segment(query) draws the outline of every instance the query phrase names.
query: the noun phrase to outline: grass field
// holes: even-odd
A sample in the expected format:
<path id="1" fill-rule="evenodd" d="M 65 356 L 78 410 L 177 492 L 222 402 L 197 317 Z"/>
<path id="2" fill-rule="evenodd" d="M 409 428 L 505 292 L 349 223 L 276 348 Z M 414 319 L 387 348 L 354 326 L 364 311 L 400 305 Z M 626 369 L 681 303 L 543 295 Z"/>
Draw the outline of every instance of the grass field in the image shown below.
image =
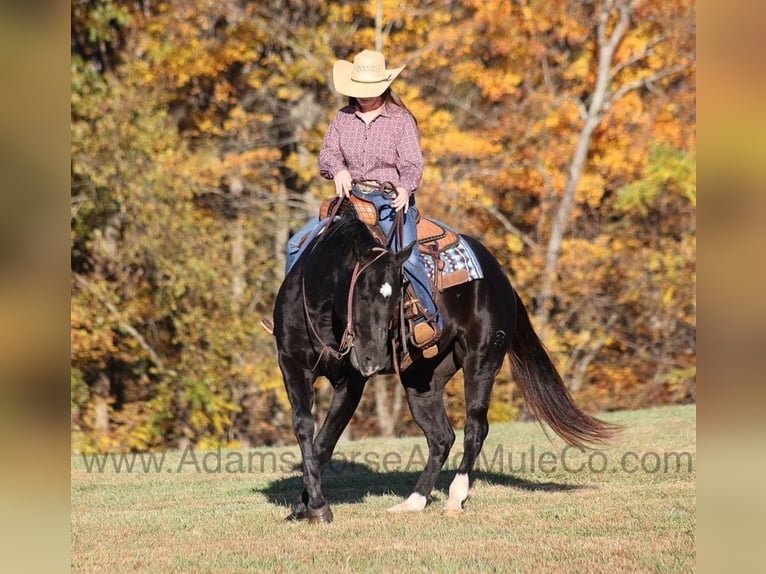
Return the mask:
<path id="1" fill-rule="evenodd" d="M 281 522 L 301 488 L 298 447 L 213 451 L 187 451 L 122 458 L 72 458 L 72 571 L 77 572 L 493 572 L 689 572 L 695 569 L 696 408 L 692 405 L 607 414 L 603 418 L 627 426 L 621 437 L 606 449 L 589 454 L 569 449 L 557 438 L 551 443 L 536 423 L 492 424 L 463 514 L 454 518 L 440 513 L 453 472 L 443 472 L 428 507 L 419 514 L 389 514 L 385 510 L 407 495 L 423 466 L 426 449 L 423 437 L 386 440 L 372 439 L 342 443 L 324 481 L 324 492 L 334 511 L 336 521 L 329 526 Z M 447 464 L 454 470 L 462 447 L 461 432 Z"/>

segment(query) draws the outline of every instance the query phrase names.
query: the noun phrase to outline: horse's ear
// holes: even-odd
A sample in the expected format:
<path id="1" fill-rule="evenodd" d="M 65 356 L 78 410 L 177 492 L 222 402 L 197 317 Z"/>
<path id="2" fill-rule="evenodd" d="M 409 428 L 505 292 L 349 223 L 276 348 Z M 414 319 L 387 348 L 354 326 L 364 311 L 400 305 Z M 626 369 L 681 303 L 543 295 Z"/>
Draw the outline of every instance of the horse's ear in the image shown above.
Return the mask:
<path id="1" fill-rule="evenodd" d="M 412 251 L 416 244 L 415 240 L 398 252 L 396 254 L 396 261 L 399 266 L 402 266 L 407 259 L 409 258 Z"/>

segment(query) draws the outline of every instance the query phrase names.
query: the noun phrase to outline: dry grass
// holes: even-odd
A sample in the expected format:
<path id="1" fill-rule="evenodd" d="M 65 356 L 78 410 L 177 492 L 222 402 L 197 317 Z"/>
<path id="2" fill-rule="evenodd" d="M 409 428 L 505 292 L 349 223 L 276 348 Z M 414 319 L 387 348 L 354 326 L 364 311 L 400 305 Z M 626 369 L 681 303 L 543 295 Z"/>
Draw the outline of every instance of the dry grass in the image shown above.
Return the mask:
<path id="1" fill-rule="evenodd" d="M 247 452 L 208 453 L 206 473 L 201 452 L 195 453 L 198 473 L 189 453 L 167 453 L 161 471 L 117 473 L 108 465 L 104 472 L 88 472 L 81 456 L 72 457 L 72 570 L 78 572 L 288 572 L 317 571 L 526 572 L 685 572 L 694 570 L 695 542 L 696 413 L 693 405 L 605 415 L 606 419 L 627 425 L 624 435 L 608 449 L 592 456 L 571 450 L 563 452 L 563 442 L 550 443 L 538 426 L 530 423 L 493 424 L 485 446 L 485 460 L 472 481 L 471 493 L 461 517 L 446 517 L 439 511 L 453 473 L 445 472 L 437 485 L 433 502 L 420 514 L 390 515 L 385 510 L 406 495 L 419 474 L 425 443 L 421 437 L 347 442 L 339 447 L 339 460 L 327 474 L 324 488 L 336 516 L 330 527 L 281 522 L 301 486 L 299 474 L 290 468 L 297 459 L 297 448 L 259 449 L 252 473 L 247 466 Z M 273 456 L 278 468 L 260 468 L 261 455 Z M 236 468 L 239 459 L 245 462 L 245 469 Z M 529 462 L 534 447 L 535 469 Z M 460 435 L 452 454 L 460 450 Z M 215 467 L 220 454 L 221 470 Z M 642 455 L 646 468 L 639 468 Z"/>

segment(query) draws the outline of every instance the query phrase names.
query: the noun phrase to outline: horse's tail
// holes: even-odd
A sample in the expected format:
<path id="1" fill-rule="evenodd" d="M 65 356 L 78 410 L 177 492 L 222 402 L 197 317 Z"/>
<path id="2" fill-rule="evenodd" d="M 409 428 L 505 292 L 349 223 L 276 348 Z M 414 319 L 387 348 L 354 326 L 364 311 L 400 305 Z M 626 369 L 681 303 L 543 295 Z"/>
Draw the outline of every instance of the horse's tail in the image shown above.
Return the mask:
<path id="1" fill-rule="evenodd" d="M 605 422 L 590 416 L 577 407 L 546 350 L 533 328 L 526 310 L 520 298 L 516 295 L 516 310 L 517 316 L 516 327 L 511 339 L 509 353 L 514 375 L 519 385 L 525 402 L 530 411 L 540 420 L 545 422 L 568 444 L 582 448 L 595 443 L 603 443 L 620 430 L 620 426 Z"/>

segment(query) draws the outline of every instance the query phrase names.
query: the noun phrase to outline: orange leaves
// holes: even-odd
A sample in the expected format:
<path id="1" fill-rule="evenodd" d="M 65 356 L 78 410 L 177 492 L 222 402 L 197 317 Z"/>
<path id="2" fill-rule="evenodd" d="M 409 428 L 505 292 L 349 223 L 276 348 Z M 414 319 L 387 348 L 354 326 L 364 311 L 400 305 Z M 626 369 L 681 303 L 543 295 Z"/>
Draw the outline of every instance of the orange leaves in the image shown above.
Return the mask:
<path id="1" fill-rule="evenodd" d="M 461 132 L 451 128 L 433 136 L 423 143 L 423 150 L 433 155 L 434 163 L 440 163 L 439 157 L 446 159 L 457 156 L 466 161 L 471 160 L 481 160 L 499 152 L 500 148 L 479 133 Z"/>
<path id="2" fill-rule="evenodd" d="M 265 163 L 278 161 L 280 155 L 277 150 L 270 148 L 255 148 L 246 151 L 225 153 L 220 163 L 220 168 L 222 173 L 232 173 L 246 177 L 255 173 L 262 173 L 255 167 Z"/>
<path id="3" fill-rule="evenodd" d="M 480 82 L 482 93 L 488 100 L 496 102 L 508 97 L 517 93 L 517 88 L 523 79 L 522 76 L 512 71 L 492 71 L 483 75 L 483 80 Z"/>

